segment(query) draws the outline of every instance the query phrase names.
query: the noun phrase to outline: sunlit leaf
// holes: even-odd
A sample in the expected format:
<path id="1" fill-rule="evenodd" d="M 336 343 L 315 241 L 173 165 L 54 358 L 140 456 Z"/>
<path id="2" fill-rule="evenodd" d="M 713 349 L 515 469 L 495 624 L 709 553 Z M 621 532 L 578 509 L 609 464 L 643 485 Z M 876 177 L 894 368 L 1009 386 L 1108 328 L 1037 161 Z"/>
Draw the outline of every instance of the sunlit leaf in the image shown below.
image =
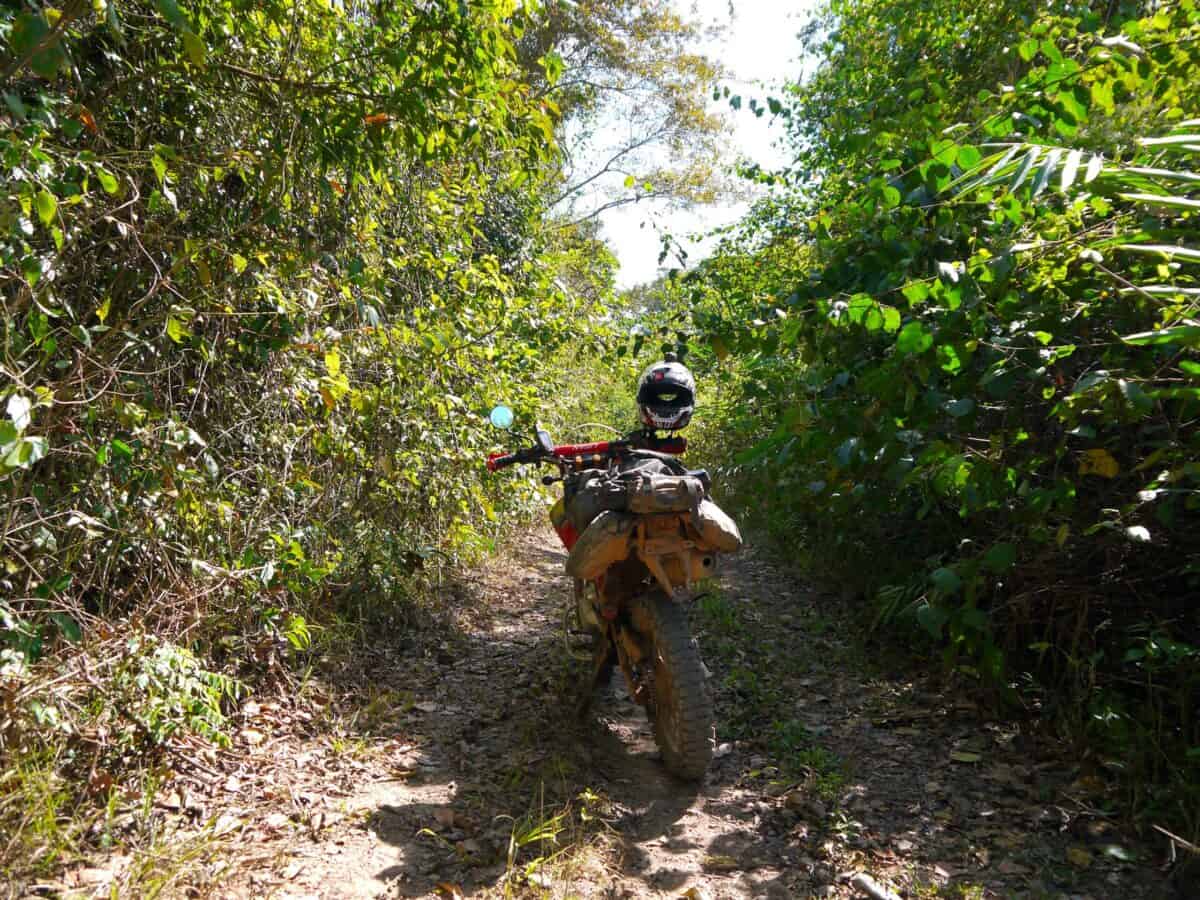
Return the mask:
<path id="1" fill-rule="evenodd" d="M 54 195 L 43 189 L 38 192 L 36 196 L 36 206 L 39 219 L 43 225 L 49 226 L 53 220 L 57 210 L 58 204 Z"/>
<path id="2" fill-rule="evenodd" d="M 1034 146 L 1030 148 L 1023 161 L 1017 171 L 1010 188 L 1011 192 L 1016 192 L 1026 180 L 1041 156 L 1042 148 Z"/>
<path id="3" fill-rule="evenodd" d="M 900 329 L 896 344 L 898 350 L 902 353 L 916 355 L 924 352 L 932 346 L 933 338 L 921 323 L 915 321 L 909 323 Z"/>
<path id="4" fill-rule="evenodd" d="M 1124 193 L 1117 195 L 1122 199 L 1148 205 L 1190 210 L 1200 210 L 1200 200 L 1194 200 L 1189 198 L 1166 195 L 1131 193 Z"/>
<path id="5" fill-rule="evenodd" d="M 1075 149 L 1068 152 L 1063 168 L 1060 183 L 1060 190 L 1067 191 L 1075 182 L 1082 158 L 1082 151 Z"/>
<path id="6" fill-rule="evenodd" d="M 1179 259 L 1191 262 L 1200 262 L 1200 250 L 1173 245 L 1151 244 L 1122 244 L 1117 249 L 1131 253 L 1164 257 L 1169 260 Z"/>
<path id="7" fill-rule="evenodd" d="M 1126 343 L 1139 346 L 1182 343 L 1191 346 L 1200 346 L 1200 326 L 1181 325 L 1168 327 L 1162 329 L 1123 336 L 1122 340 Z"/>

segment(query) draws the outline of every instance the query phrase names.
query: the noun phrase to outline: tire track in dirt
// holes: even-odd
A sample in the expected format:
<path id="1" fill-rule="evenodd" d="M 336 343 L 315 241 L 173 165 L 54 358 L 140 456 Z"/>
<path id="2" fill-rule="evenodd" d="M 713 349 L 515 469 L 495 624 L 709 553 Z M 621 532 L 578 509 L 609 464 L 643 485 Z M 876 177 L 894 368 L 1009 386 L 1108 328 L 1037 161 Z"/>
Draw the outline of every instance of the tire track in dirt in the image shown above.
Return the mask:
<path id="1" fill-rule="evenodd" d="M 912 897 L 1168 897 L 1171 891 L 1154 855 L 1102 814 L 1097 784 L 1062 760 L 1061 750 L 926 684 L 873 674 L 842 634 L 836 607 L 752 552 L 728 564 L 718 592 L 692 616 L 717 699 L 718 755 L 702 785 L 685 785 L 664 772 L 645 716 L 622 691 L 619 674 L 583 721 L 575 717 L 576 676 L 561 641 L 561 615 L 570 594 L 554 534 L 542 530 L 517 539 L 469 583 L 453 629 L 438 639 L 380 651 L 363 663 L 355 684 L 356 760 L 342 797 L 323 795 L 319 781 L 308 786 L 313 806 L 330 812 L 315 828 L 258 832 L 255 853 L 240 864 L 231 845 L 222 876 L 188 892 L 223 897 L 336 898 L 452 896 L 653 897 L 769 898 L 858 896 L 849 879 L 860 870 Z"/>

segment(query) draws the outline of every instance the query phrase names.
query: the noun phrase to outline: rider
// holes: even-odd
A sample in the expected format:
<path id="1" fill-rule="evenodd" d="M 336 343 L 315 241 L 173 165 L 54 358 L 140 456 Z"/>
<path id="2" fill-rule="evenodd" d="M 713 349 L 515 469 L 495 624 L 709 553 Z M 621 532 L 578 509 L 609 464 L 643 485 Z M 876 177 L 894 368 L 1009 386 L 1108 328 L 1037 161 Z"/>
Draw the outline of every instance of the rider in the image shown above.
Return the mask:
<path id="1" fill-rule="evenodd" d="M 686 445 L 684 438 L 669 436 L 663 439 L 656 436 L 657 431 L 678 432 L 689 423 L 695 407 L 695 379 L 674 353 L 667 353 L 662 361 L 653 364 L 644 371 L 638 383 L 637 403 L 643 429 L 632 436 L 636 446 L 651 450 L 663 449 L 669 452 L 681 452 Z M 681 447 L 676 451 L 672 445 Z"/>

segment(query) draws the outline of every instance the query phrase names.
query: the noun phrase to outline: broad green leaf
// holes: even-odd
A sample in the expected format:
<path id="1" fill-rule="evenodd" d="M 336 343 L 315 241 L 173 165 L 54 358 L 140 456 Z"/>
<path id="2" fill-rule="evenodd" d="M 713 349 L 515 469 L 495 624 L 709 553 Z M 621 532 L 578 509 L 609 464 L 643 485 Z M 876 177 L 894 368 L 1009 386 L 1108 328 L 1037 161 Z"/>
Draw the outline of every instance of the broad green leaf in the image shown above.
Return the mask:
<path id="1" fill-rule="evenodd" d="M 909 300 L 910 304 L 918 304 L 928 299 L 929 295 L 929 290 L 927 286 L 924 282 L 912 282 L 905 286 L 902 290 L 903 295 Z"/>
<path id="2" fill-rule="evenodd" d="M 81 627 L 75 619 L 63 613 L 57 612 L 51 612 L 50 617 L 55 623 L 66 640 L 73 642 L 77 642 L 81 640 L 83 635 Z"/>
<path id="3" fill-rule="evenodd" d="M 1115 110 L 1115 106 L 1112 87 L 1112 82 L 1105 79 L 1098 79 L 1092 83 L 1090 89 L 1092 102 L 1103 110 L 1107 114 L 1111 115 Z"/>
<path id="4" fill-rule="evenodd" d="M 953 569 L 946 567 L 942 567 L 933 571 L 930 575 L 930 580 L 936 588 L 946 594 L 952 594 L 957 592 L 961 588 L 962 582 L 960 577 Z"/>
<path id="5" fill-rule="evenodd" d="M 58 204 L 54 195 L 42 188 L 36 195 L 36 206 L 39 219 L 43 225 L 48 226 L 54 219 L 57 210 Z"/>
<path id="6" fill-rule="evenodd" d="M 36 75 L 44 79 L 53 79 L 69 66 L 69 61 L 63 48 L 61 36 L 47 41 L 51 31 L 51 26 L 44 13 L 22 12 L 13 21 L 9 39 L 15 55 L 23 58 L 31 54 L 30 67 Z M 47 8 L 46 13 L 50 12 L 52 8 Z"/>
<path id="7" fill-rule="evenodd" d="M 944 344 L 937 347 L 937 355 L 940 366 L 943 370 L 955 375 L 963 369 L 963 361 L 955 347 L 950 344 Z"/>
<path id="8" fill-rule="evenodd" d="M 187 55 L 191 63 L 198 67 L 204 67 L 206 59 L 206 46 L 202 39 L 191 30 L 184 30 L 181 37 Z"/>
<path id="9" fill-rule="evenodd" d="M 97 178 L 100 183 L 103 190 L 110 195 L 118 192 L 119 188 L 119 184 L 117 179 L 112 173 L 101 167 L 97 167 L 95 171 Z"/>
<path id="10" fill-rule="evenodd" d="M 331 377 L 335 377 L 339 375 L 341 371 L 340 356 L 337 349 L 333 348 L 328 351 L 324 354 L 324 362 L 328 373 Z"/>
<path id="11" fill-rule="evenodd" d="M 1090 157 L 1083 181 L 1089 183 L 1099 176 L 1104 164 L 1104 157 L 1100 154 L 1095 154 Z"/>
<path id="12" fill-rule="evenodd" d="M 182 31 L 187 31 L 191 29 L 191 24 L 175 0 L 155 0 L 155 4 L 158 10 L 173 27 Z"/>
<path id="13" fill-rule="evenodd" d="M 173 314 L 168 316 L 166 324 L 166 333 L 171 340 L 176 343 L 182 343 L 191 337 L 191 333 L 183 322 Z"/>
<path id="14" fill-rule="evenodd" d="M 20 439 L 4 458 L 4 465 L 10 469 L 28 469 L 45 456 L 47 449 L 47 440 L 41 436 L 25 436 Z"/>
<path id="15" fill-rule="evenodd" d="M 881 307 L 883 316 L 883 327 L 886 332 L 894 332 L 899 329 L 901 320 L 901 315 L 898 309 L 885 305 Z"/>
<path id="16" fill-rule="evenodd" d="M 932 346 L 933 339 L 921 322 L 913 321 L 904 326 L 899 332 L 896 344 L 898 350 L 902 353 L 916 355 L 924 352 Z"/>
<path id="17" fill-rule="evenodd" d="M 959 146 L 956 160 L 959 167 L 965 171 L 970 171 L 976 168 L 980 163 L 982 159 L 982 155 L 976 147 L 970 146 Z"/>

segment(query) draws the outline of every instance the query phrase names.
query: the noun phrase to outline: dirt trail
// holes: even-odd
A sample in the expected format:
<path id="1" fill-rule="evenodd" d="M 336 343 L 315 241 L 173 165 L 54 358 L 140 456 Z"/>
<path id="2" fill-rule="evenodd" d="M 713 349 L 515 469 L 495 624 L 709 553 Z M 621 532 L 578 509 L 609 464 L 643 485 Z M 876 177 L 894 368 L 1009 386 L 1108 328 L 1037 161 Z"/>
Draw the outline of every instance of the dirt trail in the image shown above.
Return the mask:
<path id="1" fill-rule="evenodd" d="M 222 758 L 224 780 L 199 801 L 180 796 L 177 809 L 206 824 L 189 857 L 178 841 L 164 858 L 192 860 L 173 869 L 161 859 L 158 886 L 166 895 L 291 898 L 516 896 L 773 898 L 866 896 L 851 881 L 860 871 L 907 897 L 1170 897 L 1174 891 L 1158 866 L 1164 846 L 1141 846 L 1104 815 L 1104 783 L 1064 761 L 1061 747 L 1048 746 L 927 685 L 863 674 L 870 668 L 840 636 L 835 602 L 814 594 L 751 551 L 728 563 L 717 594 L 697 606 L 692 622 L 712 674 L 720 733 L 717 757 L 703 785 L 689 786 L 670 778 L 660 765 L 645 717 L 614 684 L 583 722 L 571 713 L 573 674 L 566 662 L 559 620 L 569 590 L 552 532 L 522 537 L 464 590 L 455 626 L 431 642 L 418 637 L 299 684 L 290 696 L 248 705 L 237 751 Z"/>

